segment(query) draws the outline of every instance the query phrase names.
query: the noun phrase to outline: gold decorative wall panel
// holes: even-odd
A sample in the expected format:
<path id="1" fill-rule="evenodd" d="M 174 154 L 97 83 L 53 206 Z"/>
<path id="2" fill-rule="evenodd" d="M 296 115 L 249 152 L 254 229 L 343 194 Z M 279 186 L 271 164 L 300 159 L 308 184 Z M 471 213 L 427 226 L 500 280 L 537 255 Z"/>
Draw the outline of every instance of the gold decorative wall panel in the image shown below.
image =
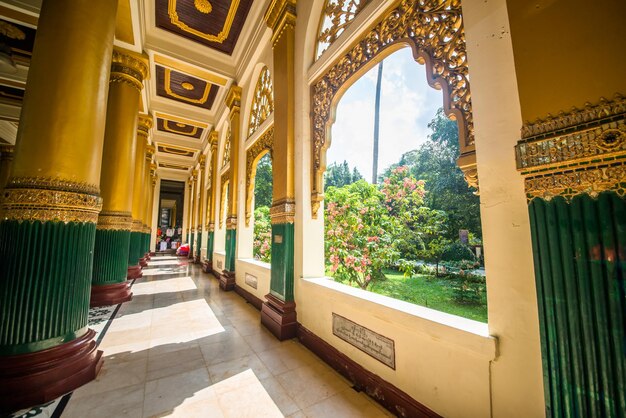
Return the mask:
<path id="1" fill-rule="evenodd" d="M 230 162 L 230 150 L 232 139 L 232 133 L 230 127 L 229 127 L 227 132 L 227 136 L 225 141 L 223 154 L 222 163 L 222 168 L 226 167 Z"/>
<path id="2" fill-rule="evenodd" d="M 326 151 L 330 145 L 330 130 L 335 106 L 343 93 L 354 81 L 386 56 L 390 52 L 404 45 L 410 45 L 418 62 L 426 64 L 428 81 L 431 86 L 442 89 L 444 94 L 444 109 L 446 114 L 458 122 L 461 156 L 458 162 L 464 172 L 475 169 L 473 118 L 463 22 L 460 0 L 424 0 L 419 2 L 404 0 L 387 12 L 372 29 L 362 35 L 361 39 L 332 64 L 324 72 L 311 86 L 312 134 L 312 214 L 315 218 L 323 196 L 323 176 L 326 166 Z"/>
<path id="3" fill-rule="evenodd" d="M 274 137 L 274 126 L 272 125 L 262 134 L 246 152 L 246 196 L 245 219 L 246 226 L 249 226 L 252 213 L 252 201 L 254 194 L 254 188 L 257 164 L 262 157 L 268 152 L 270 153 L 270 157 L 272 157 Z"/>
<path id="4" fill-rule="evenodd" d="M 224 216 L 224 209 L 226 206 L 226 200 L 228 196 L 229 175 L 228 171 L 221 176 L 221 195 L 219 211 L 219 224 L 220 230 L 223 226 Z"/>
<path id="5" fill-rule="evenodd" d="M 252 101 L 248 131 L 248 138 L 252 135 L 269 116 L 274 111 L 273 87 L 271 75 L 268 68 L 264 67 L 261 71 L 255 89 Z"/>
<path id="6" fill-rule="evenodd" d="M 626 99 L 618 94 L 613 101 L 603 99 L 596 105 L 589 104 L 583 109 L 573 109 L 572 111 L 524 125 L 522 129 L 522 139 L 515 148 L 517 168 L 525 176 L 525 187 L 528 200 L 539 198 L 549 200 L 556 196 L 562 196 L 569 200 L 579 194 L 587 194 L 594 198 L 602 191 L 613 190 L 623 197 L 626 187 Z"/>

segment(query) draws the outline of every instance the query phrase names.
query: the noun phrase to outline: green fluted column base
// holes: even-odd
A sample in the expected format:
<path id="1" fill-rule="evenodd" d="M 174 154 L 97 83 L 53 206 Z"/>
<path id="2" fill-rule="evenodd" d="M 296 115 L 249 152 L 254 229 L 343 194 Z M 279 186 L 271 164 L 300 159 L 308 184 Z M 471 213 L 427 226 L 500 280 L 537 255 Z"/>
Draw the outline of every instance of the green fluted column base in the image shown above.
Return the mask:
<path id="1" fill-rule="evenodd" d="M 559 196 L 549 202 L 539 199 L 533 200 L 529 205 L 539 312 L 546 412 L 547 417 L 622 417 L 626 416 L 626 209 L 626 201 L 612 192 L 604 192 L 596 200 L 584 195 L 576 197 L 569 203 Z"/>
<path id="2" fill-rule="evenodd" d="M 130 240 L 128 256 L 128 260 L 127 279 L 136 279 L 142 277 L 141 268 L 139 261 L 142 256 L 141 249 L 141 237 L 142 233 L 138 232 L 132 231 L 130 235 Z"/>
<path id="3" fill-rule="evenodd" d="M 237 232 L 236 229 L 226 229 L 225 246 L 225 262 L 224 269 L 220 275 L 220 289 L 227 291 L 234 290 L 236 282 L 235 275 L 235 263 L 236 241 Z"/>
<path id="4" fill-rule="evenodd" d="M 195 245 L 195 232 L 190 232 L 189 239 L 189 248 L 188 259 L 192 259 L 193 257 Z"/>
<path id="5" fill-rule="evenodd" d="M 206 273 L 212 273 L 213 269 L 213 263 L 212 256 L 213 258 L 214 238 L 214 231 L 209 231 L 207 235 L 208 235 L 207 240 L 207 250 L 206 259 L 202 261 L 202 270 Z"/>
<path id="6" fill-rule="evenodd" d="M 97 352 L 93 332 L 87 329 L 96 224 L 91 223 L 35 222 L 7 221 L 0 222 L 0 410 L 2 413 L 48 401 L 72 390 L 94 378 L 99 368 L 101 352 Z"/>
<path id="7" fill-rule="evenodd" d="M 90 306 L 94 307 L 118 304 L 132 299 L 132 293 L 127 282 L 128 252 L 130 243 L 130 231 L 118 230 L 101 230 L 96 230 L 94 253 L 92 284 Z"/>
<path id="8" fill-rule="evenodd" d="M 297 317 L 295 309 L 294 294 L 294 225 L 290 223 L 272 225 L 271 273 L 270 294 L 266 295 L 266 300 L 263 304 L 261 311 L 261 322 L 280 340 L 290 339 L 296 337 L 297 327 Z"/>
<path id="9" fill-rule="evenodd" d="M 202 261 L 201 258 L 201 245 L 202 233 L 200 230 L 197 234 L 196 244 L 195 261 L 196 263 L 200 263 Z"/>

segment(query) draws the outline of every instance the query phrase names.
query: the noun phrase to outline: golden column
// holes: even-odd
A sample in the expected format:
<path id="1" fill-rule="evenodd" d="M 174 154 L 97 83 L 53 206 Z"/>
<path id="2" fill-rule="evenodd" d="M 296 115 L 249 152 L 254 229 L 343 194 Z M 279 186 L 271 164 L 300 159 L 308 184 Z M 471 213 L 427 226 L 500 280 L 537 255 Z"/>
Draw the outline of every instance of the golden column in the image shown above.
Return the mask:
<path id="1" fill-rule="evenodd" d="M 146 261 L 150 259 L 150 244 L 153 206 L 152 205 L 153 189 L 151 177 L 151 169 L 153 164 L 152 160 L 156 150 L 153 145 L 146 146 L 145 163 L 144 189 L 143 187 L 144 197 L 143 201 L 144 205 L 142 244 L 143 257 Z"/>
<path id="2" fill-rule="evenodd" d="M 233 290 L 235 286 L 235 274 L 236 242 L 237 228 L 238 188 L 238 170 L 239 150 L 240 128 L 241 88 L 233 83 L 228 91 L 226 99 L 226 104 L 230 110 L 229 114 L 231 135 L 228 198 L 228 203 L 226 225 L 226 248 L 225 267 L 220 276 L 220 288 L 223 290 Z"/>
<path id="3" fill-rule="evenodd" d="M 190 198 L 190 228 L 189 249 L 188 258 L 193 258 L 193 256 L 195 245 L 195 236 L 196 214 L 197 197 L 198 187 L 198 170 L 193 169 L 192 174 L 192 188 Z"/>
<path id="4" fill-rule="evenodd" d="M 148 57 L 116 48 L 113 52 L 109 89 L 101 175 L 101 195 L 103 199 L 103 208 L 98 219 L 94 252 L 94 264 L 91 293 L 91 306 L 101 306 L 117 304 L 131 299 L 132 295 L 127 279 L 128 256 L 132 224 L 132 194 L 133 188 L 132 177 L 136 160 L 137 124 L 137 111 L 144 79 L 148 76 Z"/>
<path id="5" fill-rule="evenodd" d="M 6 144 L 4 145 L 0 145 L 0 191 L 2 191 L 6 185 L 9 178 L 12 165 L 14 149 L 13 145 Z"/>
<path id="6" fill-rule="evenodd" d="M 152 116 L 141 114 L 138 117 L 137 142 L 135 164 L 133 178 L 133 193 L 132 214 L 133 222 L 131 232 L 128 266 L 128 278 L 133 279 L 141 277 L 141 264 L 143 255 L 142 236 L 144 229 L 144 195 L 145 165 L 146 159 L 144 158 L 148 144 L 149 133 L 153 123 Z"/>
<path id="7" fill-rule="evenodd" d="M 202 208 L 204 200 L 204 178 L 206 174 L 205 169 L 205 165 L 206 157 L 203 153 L 199 157 L 199 196 L 197 204 L 197 211 L 196 218 L 197 222 L 196 241 L 196 249 L 194 261 L 196 263 L 200 263 L 201 259 L 201 251 L 202 229 Z"/>
<path id="8" fill-rule="evenodd" d="M 208 236 L 207 243 L 207 259 L 203 266 L 203 271 L 210 272 L 213 270 L 212 265 L 214 245 L 215 217 L 215 206 L 217 190 L 217 182 L 218 178 L 217 171 L 217 158 L 218 136 L 218 132 L 214 130 L 209 134 L 210 152 L 211 153 L 210 162 L 208 168 L 208 174 L 209 190 L 207 198 L 207 205 L 206 214 L 207 220 L 206 227 Z"/>
<path id="9" fill-rule="evenodd" d="M 265 16 L 266 23 L 272 30 L 274 81 L 274 141 L 272 161 L 273 185 L 273 201 L 270 213 L 272 228 L 272 248 L 270 292 L 262 306 L 261 321 L 280 340 L 296 337 L 297 324 L 294 297 L 294 227 L 295 209 L 294 176 L 294 83 L 295 75 L 294 68 L 296 8 L 296 0 L 273 0 L 267 10 Z"/>
<path id="10" fill-rule="evenodd" d="M 186 215 L 187 220 L 186 239 L 187 243 L 191 246 L 191 225 L 192 221 L 191 219 L 192 207 L 193 197 L 192 199 L 193 187 L 193 176 L 190 176 L 187 182 L 188 187 L 187 212 L 187 217 Z"/>
<path id="11" fill-rule="evenodd" d="M 149 179 L 151 186 L 150 191 L 149 204 L 149 208 L 147 216 L 148 225 L 149 229 L 148 242 L 148 256 L 151 256 L 155 248 L 151 246 L 152 229 L 151 229 L 154 222 L 153 212 L 155 195 L 155 188 L 158 178 L 157 173 L 157 164 L 153 162 L 150 165 L 150 179 Z M 154 231 L 156 235 L 156 228 Z"/>
<path id="12" fill-rule="evenodd" d="M 101 352 L 97 351 L 94 331 L 87 327 L 96 225 L 102 204 L 99 188 L 108 86 L 118 1 L 45 0 L 42 5 L 17 137 L 12 174 L 0 201 L 0 279 L 0 414 L 48 402 L 94 379 L 101 365 Z"/>

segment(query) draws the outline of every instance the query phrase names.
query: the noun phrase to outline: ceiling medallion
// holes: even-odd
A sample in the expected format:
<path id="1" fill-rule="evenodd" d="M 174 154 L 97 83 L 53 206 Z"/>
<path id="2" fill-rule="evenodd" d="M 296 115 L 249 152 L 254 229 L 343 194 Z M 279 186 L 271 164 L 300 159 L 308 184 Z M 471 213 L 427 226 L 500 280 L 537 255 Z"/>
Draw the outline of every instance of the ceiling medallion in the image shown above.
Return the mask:
<path id="1" fill-rule="evenodd" d="M 181 85 L 184 89 L 190 91 L 194 89 L 194 85 L 188 82 L 185 82 L 181 83 Z"/>
<path id="2" fill-rule="evenodd" d="M 194 0 L 194 4 L 197 10 L 203 13 L 207 14 L 211 12 L 212 11 L 212 7 L 211 3 L 207 0 Z"/>

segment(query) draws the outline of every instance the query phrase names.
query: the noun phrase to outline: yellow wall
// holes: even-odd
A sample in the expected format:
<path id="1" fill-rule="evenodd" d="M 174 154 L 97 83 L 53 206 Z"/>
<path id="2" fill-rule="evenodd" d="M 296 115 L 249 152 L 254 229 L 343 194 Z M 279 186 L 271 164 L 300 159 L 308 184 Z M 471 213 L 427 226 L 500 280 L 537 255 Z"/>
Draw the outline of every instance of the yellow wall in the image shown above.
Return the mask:
<path id="1" fill-rule="evenodd" d="M 617 93 L 626 94 L 626 55 L 624 51 L 626 44 L 626 2 L 622 0 L 508 0 L 507 4 L 523 120 L 528 121 L 546 117 L 548 113 L 555 115 L 562 111 L 567 112 L 574 106 L 582 108 L 586 102 L 597 103 L 602 96 L 610 100 Z M 497 38 L 509 36 L 505 29 L 500 28 L 492 34 Z"/>

